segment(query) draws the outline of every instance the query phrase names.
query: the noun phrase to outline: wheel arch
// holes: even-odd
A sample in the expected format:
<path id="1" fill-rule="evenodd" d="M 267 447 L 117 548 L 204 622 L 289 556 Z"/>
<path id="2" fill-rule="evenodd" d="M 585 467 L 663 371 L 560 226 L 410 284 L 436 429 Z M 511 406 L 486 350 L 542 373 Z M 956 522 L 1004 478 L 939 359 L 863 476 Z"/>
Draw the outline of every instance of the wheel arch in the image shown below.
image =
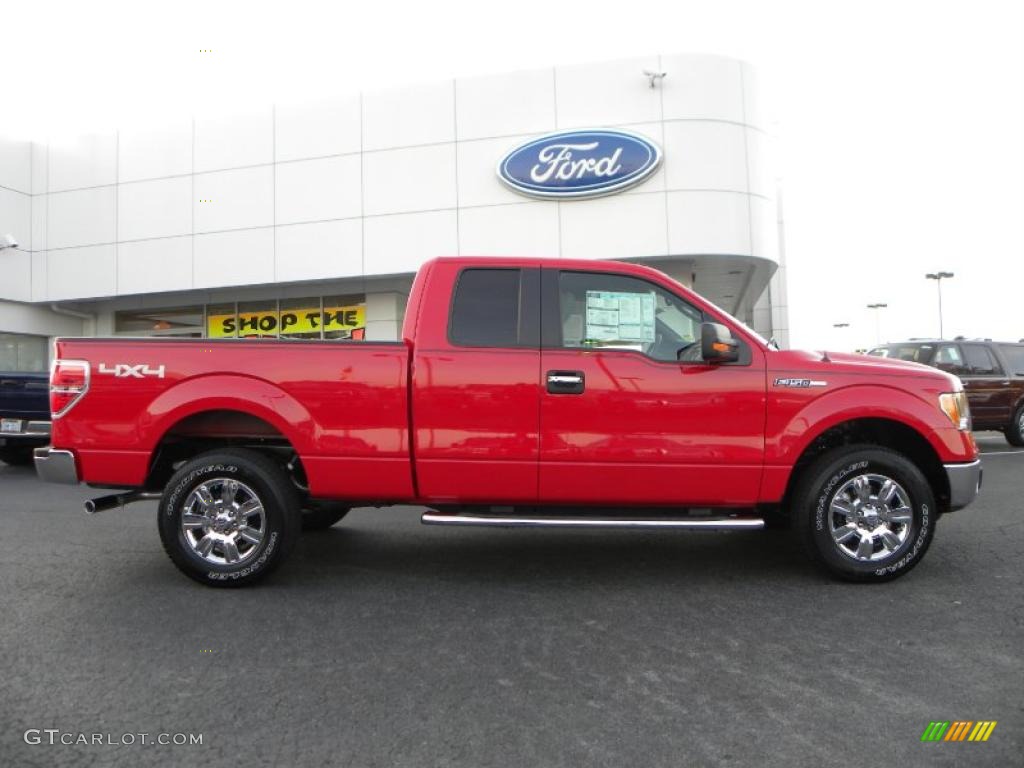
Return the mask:
<path id="1" fill-rule="evenodd" d="M 903 455 L 920 469 L 933 490 L 940 512 L 949 509 L 950 490 L 949 483 L 941 458 L 933 445 L 921 431 L 903 421 L 887 417 L 872 416 L 848 419 L 822 429 L 808 441 L 794 463 L 787 482 L 781 509 L 790 510 L 793 493 L 804 471 L 816 458 L 826 452 L 845 445 L 869 444 L 892 449 Z"/>
<path id="2" fill-rule="evenodd" d="M 311 416 L 301 404 L 281 389 L 265 381 L 244 376 L 219 375 L 188 380 L 162 393 L 139 418 L 138 433 L 152 435 L 146 487 L 157 488 L 172 475 L 174 465 L 199 453 L 220 447 L 240 445 L 257 450 L 284 463 L 312 450 L 315 427 Z M 301 464 L 296 458 L 299 476 L 304 480 Z"/>

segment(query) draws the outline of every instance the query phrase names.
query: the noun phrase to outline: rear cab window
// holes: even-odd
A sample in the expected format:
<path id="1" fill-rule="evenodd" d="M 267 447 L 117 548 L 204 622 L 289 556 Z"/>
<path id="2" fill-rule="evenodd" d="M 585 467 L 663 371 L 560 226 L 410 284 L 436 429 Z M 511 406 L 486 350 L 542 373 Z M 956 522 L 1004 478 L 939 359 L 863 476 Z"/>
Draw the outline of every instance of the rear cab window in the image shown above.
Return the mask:
<path id="1" fill-rule="evenodd" d="M 455 346 L 472 347 L 539 347 L 539 278 L 537 270 L 512 268 L 467 268 L 459 274 L 453 294 L 448 333 L 450 343 Z"/>

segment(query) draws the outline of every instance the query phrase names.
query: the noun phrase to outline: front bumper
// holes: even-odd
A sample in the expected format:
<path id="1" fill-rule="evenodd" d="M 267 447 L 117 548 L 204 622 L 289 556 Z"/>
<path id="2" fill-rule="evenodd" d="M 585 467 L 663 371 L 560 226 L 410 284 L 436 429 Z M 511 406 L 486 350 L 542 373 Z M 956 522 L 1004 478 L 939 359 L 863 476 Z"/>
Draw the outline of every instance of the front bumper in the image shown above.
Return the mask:
<path id="1" fill-rule="evenodd" d="M 950 511 L 961 509 L 973 502 L 980 490 L 983 472 L 980 458 L 972 462 L 964 464 L 948 464 L 944 465 L 950 488 Z"/>
<path id="2" fill-rule="evenodd" d="M 48 446 L 34 449 L 34 459 L 36 471 L 40 479 L 46 482 L 75 485 L 79 483 L 74 455 L 71 451 L 57 449 Z"/>

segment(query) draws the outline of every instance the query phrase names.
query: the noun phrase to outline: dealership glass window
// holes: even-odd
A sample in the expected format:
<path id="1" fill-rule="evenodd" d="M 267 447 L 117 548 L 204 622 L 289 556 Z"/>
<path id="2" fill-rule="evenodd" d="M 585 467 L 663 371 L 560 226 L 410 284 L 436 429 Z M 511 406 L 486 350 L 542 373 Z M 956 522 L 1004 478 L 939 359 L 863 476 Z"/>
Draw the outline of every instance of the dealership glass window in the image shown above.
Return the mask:
<path id="1" fill-rule="evenodd" d="M 221 304 L 210 305 L 206 306 L 206 338 L 237 338 L 237 308 L 234 302 Z"/>
<path id="2" fill-rule="evenodd" d="M 27 334 L 16 334 L 0 333 L 0 371 L 11 372 L 44 372 L 48 370 L 49 345 L 47 337 Z"/>
<path id="3" fill-rule="evenodd" d="M 519 310 L 521 273 L 519 269 L 467 269 L 460 274 L 453 303 L 450 330 L 451 341 L 458 345 L 478 347 L 509 347 L 518 345 Z"/>
<path id="4" fill-rule="evenodd" d="M 566 271 L 559 275 L 559 296 L 563 347 L 628 349 L 639 351 L 657 360 L 676 361 L 681 350 L 698 343 L 702 313 L 678 297 L 647 281 L 620 275 Z"/>
<path id="5" fill-rule="evenodd" d="M 206 311 L 206 335 L 210 338 L 240 338 L 337 339 L 363 339 L 365 330 L 365 295 L 353 295 L 228 303 L 207 306 Z"/>
<path id="6" fill-rule="evenodd" d="M 164 309 L 152 309 L 123 311 L 115 313 L 115 332 L 119 334 L 142 336 L 201 337 L 203 333 L 203 308 L 202 305 Z"/>
<path id="7" fill-rule="evenodd" d="M 365 339 L 365 295 L 337 295 L 324 297 L 323 302 L 323 317 L 322 326 L 325 339 L 346 339 L 361 340 Z"/>
<path id="8" fill-rule="evenodd" d="M 279 334 L 279 314 L 276 300 L 266 300 L 264 301 L 239 302 L 237 306 L 237 335 L 241 338 L 276 338 Z"/>
<path id="9" fill-rule="evenodd" d="M 293 299 L 282 299 L 279 304 L 280 338 L 303 339 L 322 339 L 321 319 L 322 315 L 321 297 L 316 297 Z"/>

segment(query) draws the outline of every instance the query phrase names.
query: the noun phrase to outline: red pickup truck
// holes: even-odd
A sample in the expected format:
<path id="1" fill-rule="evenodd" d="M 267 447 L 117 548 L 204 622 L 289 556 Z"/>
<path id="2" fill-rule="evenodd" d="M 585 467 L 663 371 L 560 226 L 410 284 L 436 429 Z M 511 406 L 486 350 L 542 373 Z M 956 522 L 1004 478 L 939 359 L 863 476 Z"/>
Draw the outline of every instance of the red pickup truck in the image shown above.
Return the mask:
<path id="1" fill-rule="evenodd" d="M 424 523 L 457 525 L 717 529 L 794 528 L 812 558 L 843 579 L 879 582 L 905 573 L 924 556 L 940 515 L 971 503 L 980 488 L 981 469 L 962 386 L 955 376 L 923 365 L 863 356 L 778 350 L 735 319 L 654 269 L 626 263 L 514 258 L 440 258 L 423 265 L 412 288 L 400 342 L 87 338 L 58 340 L 51 378 L 52 446 L 36 450 L 36 467 L 43 479 L 119 490 L 85 504 L 93 512 L 143 498 L 159 498 L 158 529 L 169 558 L 189 577 L 210 585 L 246 585 L 282 562 L 303 528 L 329 527 L 352 506 L 425 505 Z"/>

